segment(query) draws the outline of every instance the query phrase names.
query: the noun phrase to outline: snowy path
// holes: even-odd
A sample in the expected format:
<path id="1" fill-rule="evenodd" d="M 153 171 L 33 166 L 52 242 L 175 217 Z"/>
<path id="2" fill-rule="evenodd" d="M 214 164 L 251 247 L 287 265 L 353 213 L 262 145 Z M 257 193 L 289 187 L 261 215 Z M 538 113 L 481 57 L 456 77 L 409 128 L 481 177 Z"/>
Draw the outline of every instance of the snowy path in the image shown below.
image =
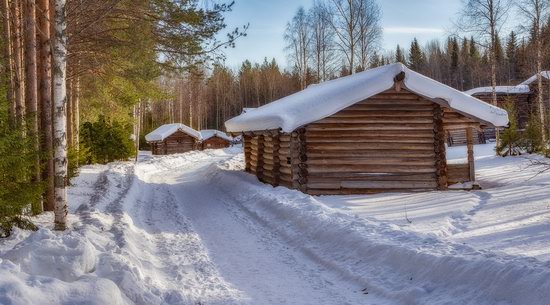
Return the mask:
<path id="1" fill-rule="evenodd" d="M 337 279 L 335 275 L 312 262 L 299 251 L 281 241 L 278 237 L 261 226 L 244 211 L 233 203 L 223 199 L 223 195 L 217 189 L 216 185 L 205 183 L 204 177 L 209 167 L 218 160 L 214 159 L 166 171 L 160 171 L 148 178 L 151 185 L 157 185 L 168 198 L 154 201 L 143 208 L 164 213 L 163 217 L 156 217 L 150 220 L 151 226 L 160 232 L 169 228 L 183 233 L 189 231 L 188 225 L 183 225 L 168 214 L 183 215 L 190 220 L 192 227 L 200 237 L 208 252 L 209 257 L 213 262 L 224 280 L 241 293 L 233 296 L 227 295 L 227 301 L 240 301 L 236 297 L 248 304 L 376 304 L 371 296 L 367 297 L 356 284 L 343 282 Z M 160 244 L 177 245 L 178 241 L 165 241 Z M 178 248 L 171 247 L 170 253 L 177 253 Z M 160 189 L 155 191 L 157 195 L 161 194 Z M 223 162 L 227 158 L 217 158 Z M 177 269 L 177 263 L 172 266 Z M 204 300 L 207 305 L 210 300 Z"/>
<path id="2" fill-rule="evenodd" d="M 64 233 L 53 232 L 47 224 L 38 232 L 17 231 L 10 239 L 0 240 L 0 304 L 137 304 L 242 305 L 295 304 L 437 305 L 446 304 L 505 305 L 543 305 L 550 297 L 550 264 L 546 261 L 514 254 L 514 248 L 547 258 L 547 252 L 540 252 L 548 242 L 548 212 L 540 213 L 540 200 L 548 197 L 548 177 L 543 177 L 527 185 L 517 174 L 508 175 L 514 167 L 479 166 L 482 177 L 489 182 L 499 180 L 494 188 L 476 192 L 438 192 L 338 197 L 311 197 L 296 191 L 264 185 L 251 175 L 242 172 L 243 158 L 239 151 L 229 149 L 141 159 L 139 163 L 124 162 L 84 167 L 69 192 L 72 231 Z M 511 229 L 516 233 L 508 238 L 492 239 L 500 231 L 504 233 Z M 527 217 L 518 214 L 518 197 L 526 200 L 519 211 Z M 405 207 L 412 224 L 403 223 Z M 534 226 L 520 235 L 526 225 Z"/>

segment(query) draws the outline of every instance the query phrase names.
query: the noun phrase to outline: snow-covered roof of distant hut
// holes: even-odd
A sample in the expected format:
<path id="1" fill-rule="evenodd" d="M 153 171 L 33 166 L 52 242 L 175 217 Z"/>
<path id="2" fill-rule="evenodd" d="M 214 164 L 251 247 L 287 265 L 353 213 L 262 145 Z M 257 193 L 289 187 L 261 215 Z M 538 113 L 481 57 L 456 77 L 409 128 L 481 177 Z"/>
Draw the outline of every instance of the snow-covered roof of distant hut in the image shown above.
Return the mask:
<path id="1" fill-rule="evenodd" d="M 528 85 L 519 85 L 515 86 L 497 86 L 495 90 L 497 94 L 528 94 L 530 93 L 530 89 Z M 488 94 L 492 93 L 492 87 L 478 87 L 480 88 L 476 88 L 466 91 L 464 92 L 469 95 L 484 94 Z"/>
<path id="2" fill-rule="evenodd" d="M 530 85 L 535 82 L 537 81 L 537 74 L 535 74 L 525 81 L 520 84 L 521 85 Z M 550 71 L 542 71 L 541 74 L 542 78 L 548 80 L 550 80 Z"/>
<path id="3" fill-rule="evenodd" d="M 394 78 L 403 71 L 405 75 L 403 83 L 408 90 L 437 102 L 440 101 L 450 108 L 488 124 L 496 126 L 506 126 L 508 122 L 508 115 L 506 111 L 500 108 L 493 106 L 478 99 L 406 68 L 403 64 L 398 63 L 384 66 L 319 84 L 315 86 L 311 86 L 304 90 L 240 115 L 227 121 L 226 128 L 230 132 L 269 130 L 280 129 L 284 132 L 291 132 L 300 127 L 332 115 L 354 104 L 380 93 L 390 89 L 394 86 Z"/>
<path id="4" fill-rule="evenodd" d="M 232 141 L 234 139 L 225 133 L 221 131 L 217 130 L 201 130 L 200 132 L 202 140 L 203 141 L 204 141 L 216 136 L 217 137 L 224 139 L 228 141 Z"/>
<path id="5" fill-rule="evenodd" d="M 185 133 L 199 140 L 203 139 L 202 138 L 200 133 L 190 127 L 180 123 L 176 123 L 172 124 L 166 124 L 159 127 L 150 133 L 145 136 L 146 141 L 150 142 L 154 142 L 163 141 L 168 137 L 178 131 Z"/>

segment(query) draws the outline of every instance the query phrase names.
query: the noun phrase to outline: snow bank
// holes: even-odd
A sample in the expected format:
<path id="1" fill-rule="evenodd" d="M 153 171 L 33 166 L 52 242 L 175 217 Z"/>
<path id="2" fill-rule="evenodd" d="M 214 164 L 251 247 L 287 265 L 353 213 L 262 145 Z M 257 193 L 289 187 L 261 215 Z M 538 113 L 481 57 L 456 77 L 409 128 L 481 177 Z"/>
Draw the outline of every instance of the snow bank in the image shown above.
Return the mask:
<path id="1" fill-rule="evenodd" d="M 201 140 L 201 134 L 197 131 L 186 125 L 178 123 L 172 124 L 166 124 L 159 127 L 150 133 L 145 136 L 146 141 L 151 142 L 163 141 L 165 139 L 169 136 L 178 131 L 181 131 L 197 139 Z"/>
<path id="2" fill-rule="evenodd" d="M 47 229 L 41 229 L 31 235 L 13 249 L 7 252 L 4 257 L 19 265 L 21 270 L 29 274 L 51 276 L 64 281 L 73 281 L 85 274 L 92 272 L 95 268 L 96 260 L 95 249 L 88 240 L 84 238 L 74 231 L 67 234 L 58 235 Z"/>
<path id="3" fill-rule="evenodd" d="M 449 242 L 411 232 L 407 232 L 395 225 L 362 219 L 327 207 L 313 197 L 283 188 L 274 188 L 258 183 L 255 177 L 241 172 L 223 170 L 213 167 L 208 177 L 209 183 L 221 189 L 227 200 L 238 203 L 254 217 L 284 237 L 293 245 L 326 267 L 339 271 L 342 277 L 363 283 L 369 292 L 406 304 L 541 304 L 542 300 L 550 300 L 550 271 L 548 267 L 536 261 L 514 257 L 498 256 L 489 251 L 476 250 L 466 245 Z M 227 169 L 240 169 L 239 161 L 233 161 L 223 166 Z"/>
<path id="4" fill-rule="evenodd" d="M 404 85 L 410 90 L 428 98 L 445 100 L 451 108 L 496 126 L 505 126 L 509 123 L 507 111 L 493 106 L 411 70 L 400 64 L 391 64 L 322 83 L 253 110 L 244 113 L 226 122 L 227 131 L 234 132 L 260 130 L 281 129 L 285 132 L 290 132 L 303 125 L 322 119 L 365 99 L 392 88 L 395 76 L 405 71 Z"/>
<path id="5" fill-rule="evenodd" d="M 528 85 L 519 85 L 515 86 L 497 86 L 496 89 L 497 95 L 498 93 L 511 94 L 526 94 L 530 93 L 530 89 Z M 469 95 L 473 95 L 481 93 L 492 93 L 493 88 L 491 87 L 478 87 L 480 88 L 475 88 L 464 92 Z"/>
<path id="6" fill-rule="evenodd" d="M 119 305 L 132 304 L 128 300 L 124 298 L 117 286 L 112 281 L 88 276 L 84 276 L 73 282 L 66 282 L 52 277 L 44 276 L 30 275 L 23 271 L 20 266 L 9 261 L 0 259 L 0 304 L 22 305 L 35 304 L 47 305 L 70 304 L 102 305 L 106 304 Z"/>

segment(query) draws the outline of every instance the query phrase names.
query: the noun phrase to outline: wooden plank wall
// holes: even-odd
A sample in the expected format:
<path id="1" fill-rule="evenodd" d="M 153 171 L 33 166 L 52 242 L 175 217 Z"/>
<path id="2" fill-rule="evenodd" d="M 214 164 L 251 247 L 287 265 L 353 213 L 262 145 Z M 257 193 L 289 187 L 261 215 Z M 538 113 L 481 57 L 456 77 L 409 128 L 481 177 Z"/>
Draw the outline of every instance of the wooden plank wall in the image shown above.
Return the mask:
<path id="1" fill-rule="evenodd" d="M 215 136 L 214 136 L 202 142 L 201 147 L 201 149 L 214 149 L 225 148 L 230 146 L 230 142 L 228 140 Z"/>
<path id="2" fill-rule="evenodd" d="M 251 153 L 252 149 L 251 144 L 252 136 L 248 135 L 243 135 L 243 147 L 245 158 L 245 171 L 248 172 L 252 172 L 251 169 Z"/>
<path id="3" fill-rule="evenodd" d="M 435 164 L 436 160 L 434 124 L 434 108 L 436 104 L 406 90 L 396 91 L 390 90 L 351 106 L 331 116 L 306 126 L 307 152 L 307 192 L 311 194 L 341 194 L 412 190 L 432 190 L 438 187 Z"/>
<path id="4" fill-rule="evenodd" d="M 191 151 L 196 149 L 196 139 L 188 134 L 178 131 L 165 139 L 164 144 L 164 154 L 168 154 L 183 153 Z"/>

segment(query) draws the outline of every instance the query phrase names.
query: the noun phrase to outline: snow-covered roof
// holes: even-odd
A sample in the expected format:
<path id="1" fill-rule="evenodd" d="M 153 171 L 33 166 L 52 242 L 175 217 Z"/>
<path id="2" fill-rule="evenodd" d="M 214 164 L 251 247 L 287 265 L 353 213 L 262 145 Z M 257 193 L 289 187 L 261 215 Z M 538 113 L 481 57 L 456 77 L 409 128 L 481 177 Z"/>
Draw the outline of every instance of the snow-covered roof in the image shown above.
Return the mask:
<path id="1" fill-rule="evenodd" d="M 299 127 L 332 115 L 352 105 L 394 87 L 394 78 L 401 72 L 405 72 L 404 86 L 409 90 L 430 99 L 442 99 L 446 101 L 450 108 L 495 126 L 506 126 L 508 122 L 508 115 L 506 111 L 422 75 L 409 69 L 402 64 L 398 63 L 380 67 L 345 77 L 325 82 L 309 88 L 228 120 L 225 124 L 229 132 L 253 131 L 279 129 L 285 132 L 291 132 Z"/>
<path id="2" fill-rule="evenodd" d="M 242 109 L 242 113 L 247 113 L 256 109 L 257 108 L 246 108 L 246 107 Z"/>
<path id="3" fill-rule="evenodd" d="M 498 86 L 495 88 L 497 93 L 512 94 L 526 94 L 530 93 L 530 89 L 528 85 L 518 85 L 516 86 Z M 464 92 L 469 95 L 473 95 L 483 93 L 485 94 L 492 93 L 492 87 L 478 87 L 480 88 L 475 88 Z"/>
<path id="4" fill-rule="evenodd" d="M 175 123 L 173 124 L 166 124 L 159 127 L 150 133 L 145 136 L 146 141 L 151 142 L 164 141 L 168 137 L 178 131 L 181 131 L 201 141 L 201 134 L 197 131 L 186 125 L 179 123 Z"/>
<path id="5" fill-rule="evenodd" d="M 521 85 L 529 85 L 537 81 L 537 74 L 534 75 L 525 81 L 520 84 Z M 541 74 L 542 78 L 548 80 L 550 80 L 550 71 L 542 71 Z"/>
<path id="6" fill-rule="evenodd" d="M 221 131 L 217 130 L 201 130 L 200 132 L 202 140 L 203 141 L 204 141 L 216 136 L 220 138 L 224 139 L 228 141 L 232 141 L 234 139 L 225 133 Z"/>

